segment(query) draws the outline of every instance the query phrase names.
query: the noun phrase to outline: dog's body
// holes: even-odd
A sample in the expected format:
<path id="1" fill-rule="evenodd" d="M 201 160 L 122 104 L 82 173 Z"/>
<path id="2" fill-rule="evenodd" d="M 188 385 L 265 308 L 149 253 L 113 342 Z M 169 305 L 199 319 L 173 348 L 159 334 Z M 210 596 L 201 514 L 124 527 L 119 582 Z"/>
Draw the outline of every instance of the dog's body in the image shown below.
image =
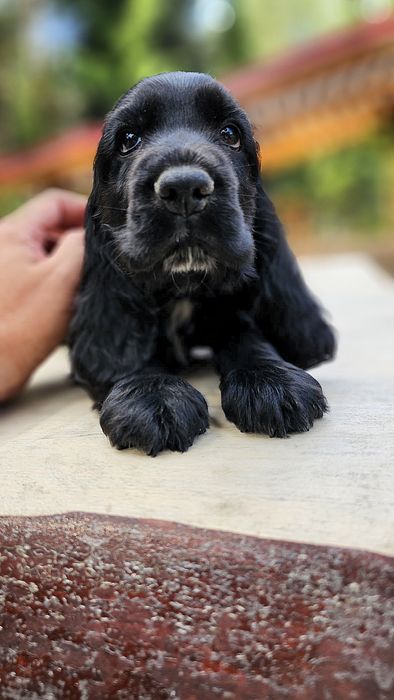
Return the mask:
<path id="1" fill-rule="evenodd" d="M 319 384 L 303 370 L 334 356 L 335 338 L 303 281 L 274 210 L 260 183 L 258 156 L 249 121 L 230 95 L 209 76 L 192 73 L 171 73 L 147 78 L 128 92 L 108 115 L 96 158 L 94 184 L 88 207 L 86 251 L 83 279 L 70 334 L 71 357 L 75 379 L 85 385 L 99 408 L 102 428 L 116 447 L 138 447 L 153 455 L 166 448 L 183 451 L 208 427 L 207 405 L 202 395 L 175 372 L 187 366 L 193 346 L 210 346 L 221 380 L 222 405 L 227 417 L 243 431 L 280 436 L 307 430 L 327 407 Z"/>

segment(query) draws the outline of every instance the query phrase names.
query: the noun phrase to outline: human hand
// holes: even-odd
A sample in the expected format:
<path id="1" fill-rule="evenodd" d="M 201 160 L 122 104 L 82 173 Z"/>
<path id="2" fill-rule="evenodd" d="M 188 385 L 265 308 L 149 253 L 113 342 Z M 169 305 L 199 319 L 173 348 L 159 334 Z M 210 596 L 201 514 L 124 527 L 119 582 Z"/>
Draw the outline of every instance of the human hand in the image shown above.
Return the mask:
<path id="1" fill-rule="evenodd" d="M 50 189 L 35 197 L 10 215 L 0 221 L 0 402 L 16 396 L 35 369 L 65 337 L 73 308 L 73 300 L 79 282 L 83 260 L 84 240 L 83 223 L 86 199 L 80 195 L 62 190 Z"/>

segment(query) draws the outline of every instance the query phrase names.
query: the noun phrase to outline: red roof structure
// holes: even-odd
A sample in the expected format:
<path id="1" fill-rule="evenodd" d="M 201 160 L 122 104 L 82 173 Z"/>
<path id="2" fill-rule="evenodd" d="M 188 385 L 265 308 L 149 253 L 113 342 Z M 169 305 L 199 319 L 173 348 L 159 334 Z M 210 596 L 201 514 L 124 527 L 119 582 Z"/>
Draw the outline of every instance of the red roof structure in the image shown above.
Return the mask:
<path id="1" fill-rule="evenodd" d="M 293 50 L 271 62 L 252 66 L 228 76 L 223 81 L 243 105 L 256 128 L 257 138 L 262 144 L 262 153 L 265 169 L 279 169 L 304 159 L 358 140 L 366 133 L 383 121 L 392 119 L 394 102 L 394 17 L 378 23 L 365 23 L 321 38 L 308 45 Z"/>

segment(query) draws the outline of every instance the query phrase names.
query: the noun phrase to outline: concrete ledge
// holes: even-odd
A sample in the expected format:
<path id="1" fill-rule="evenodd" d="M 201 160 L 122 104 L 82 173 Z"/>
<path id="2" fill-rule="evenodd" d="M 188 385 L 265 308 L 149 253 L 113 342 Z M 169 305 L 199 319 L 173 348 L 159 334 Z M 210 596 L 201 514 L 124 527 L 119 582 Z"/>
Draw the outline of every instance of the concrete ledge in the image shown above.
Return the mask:
<path id="1" fill-rule="evenodd" d="M 331 314 L 340 337 L 339 359 L 312 372 L 323 386 L 332 411 L 308 433 L 281 440 L 242 434 L 225 420 L 221 410 L 217 379 L 213 373 L 193 376 L 190 381 L 205 394 L 209 402 L 212 426 L 186 454 L 164 453 L 153 459 L 133 451 L 118 452 L 110 447 L 100 429 L 88 398 L 81 389 L 69 385 L 66 350 L 60 349 L 39 369 L 29 388 L 20 399 L 0 412 L 1 515 L 31 515 L 83 511 L 173 520 L 188 524 L 287 540 L 357 547 L 394 555 L 394 282 L 366 257 L 354 255 L 304 260 L 303 267 L 307 280 Z"/>

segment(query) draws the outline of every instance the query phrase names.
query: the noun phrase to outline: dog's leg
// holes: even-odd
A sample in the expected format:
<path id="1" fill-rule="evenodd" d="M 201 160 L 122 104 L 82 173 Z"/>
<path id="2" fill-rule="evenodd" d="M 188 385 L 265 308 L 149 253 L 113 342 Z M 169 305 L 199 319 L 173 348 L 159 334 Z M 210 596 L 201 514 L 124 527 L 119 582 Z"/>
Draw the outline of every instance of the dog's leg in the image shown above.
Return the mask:
<path id="1" fill-rule="evenodd" d="M 334 357 L 336 346 L 333 330 L 325 320 L 322 311 L 304 281 L 296 260 L 288 244 L 280 222 L 273 206 L 263 190 L 260 190 L 256 220 L 257 253 L 260 258 L 261 292 L 255 311 L 255 319 L 265 336 L 275 347 L 284 359 L 304 369 L 312 367 Z"/>
<path id="2" fill-rule="evenodd" d="M 165 449 L 186 451 L 196 436 L 208 429 L 208 410 L 204 397 L 193 387 L 182 379 L 169 373 L 167 369 L 155 360 L 156 339 L 154 318 L 149 319 L 148 313 L 135 317 L 124 314 L 114 298 L 100 307 L 108 310 L 106 315 L 96 315 L 94 306 L 89 304 L 89 298 L 86 293 L 81 298 L 76 315 L 73 320 L 70 340 L 72 363 L 75 376 L 88 389 L 100 414 L 101 427 L 113 445 L 120 449 L 134 447 L 141 449 L 153 456 Z"/>
<path id="3" fill-rule="evenodd" d="M 223 409 L 228 420 L 235 423 L 242 432 L 264 433 L 271 436 L 284 437 L 290 433 L 307 431 L 313 424 L 314 420 L 322 417 L 327 408 L 327 404 L 319 383 L 308 373 L 284 361 L 270 344 L 264 340 L 257 330 L 251 328 L 247 330 L 239 328 L 231 338 L 222 338 L 222 343 L 216 350 L 216 358 L 221 380 L 220 385 Z"/>

